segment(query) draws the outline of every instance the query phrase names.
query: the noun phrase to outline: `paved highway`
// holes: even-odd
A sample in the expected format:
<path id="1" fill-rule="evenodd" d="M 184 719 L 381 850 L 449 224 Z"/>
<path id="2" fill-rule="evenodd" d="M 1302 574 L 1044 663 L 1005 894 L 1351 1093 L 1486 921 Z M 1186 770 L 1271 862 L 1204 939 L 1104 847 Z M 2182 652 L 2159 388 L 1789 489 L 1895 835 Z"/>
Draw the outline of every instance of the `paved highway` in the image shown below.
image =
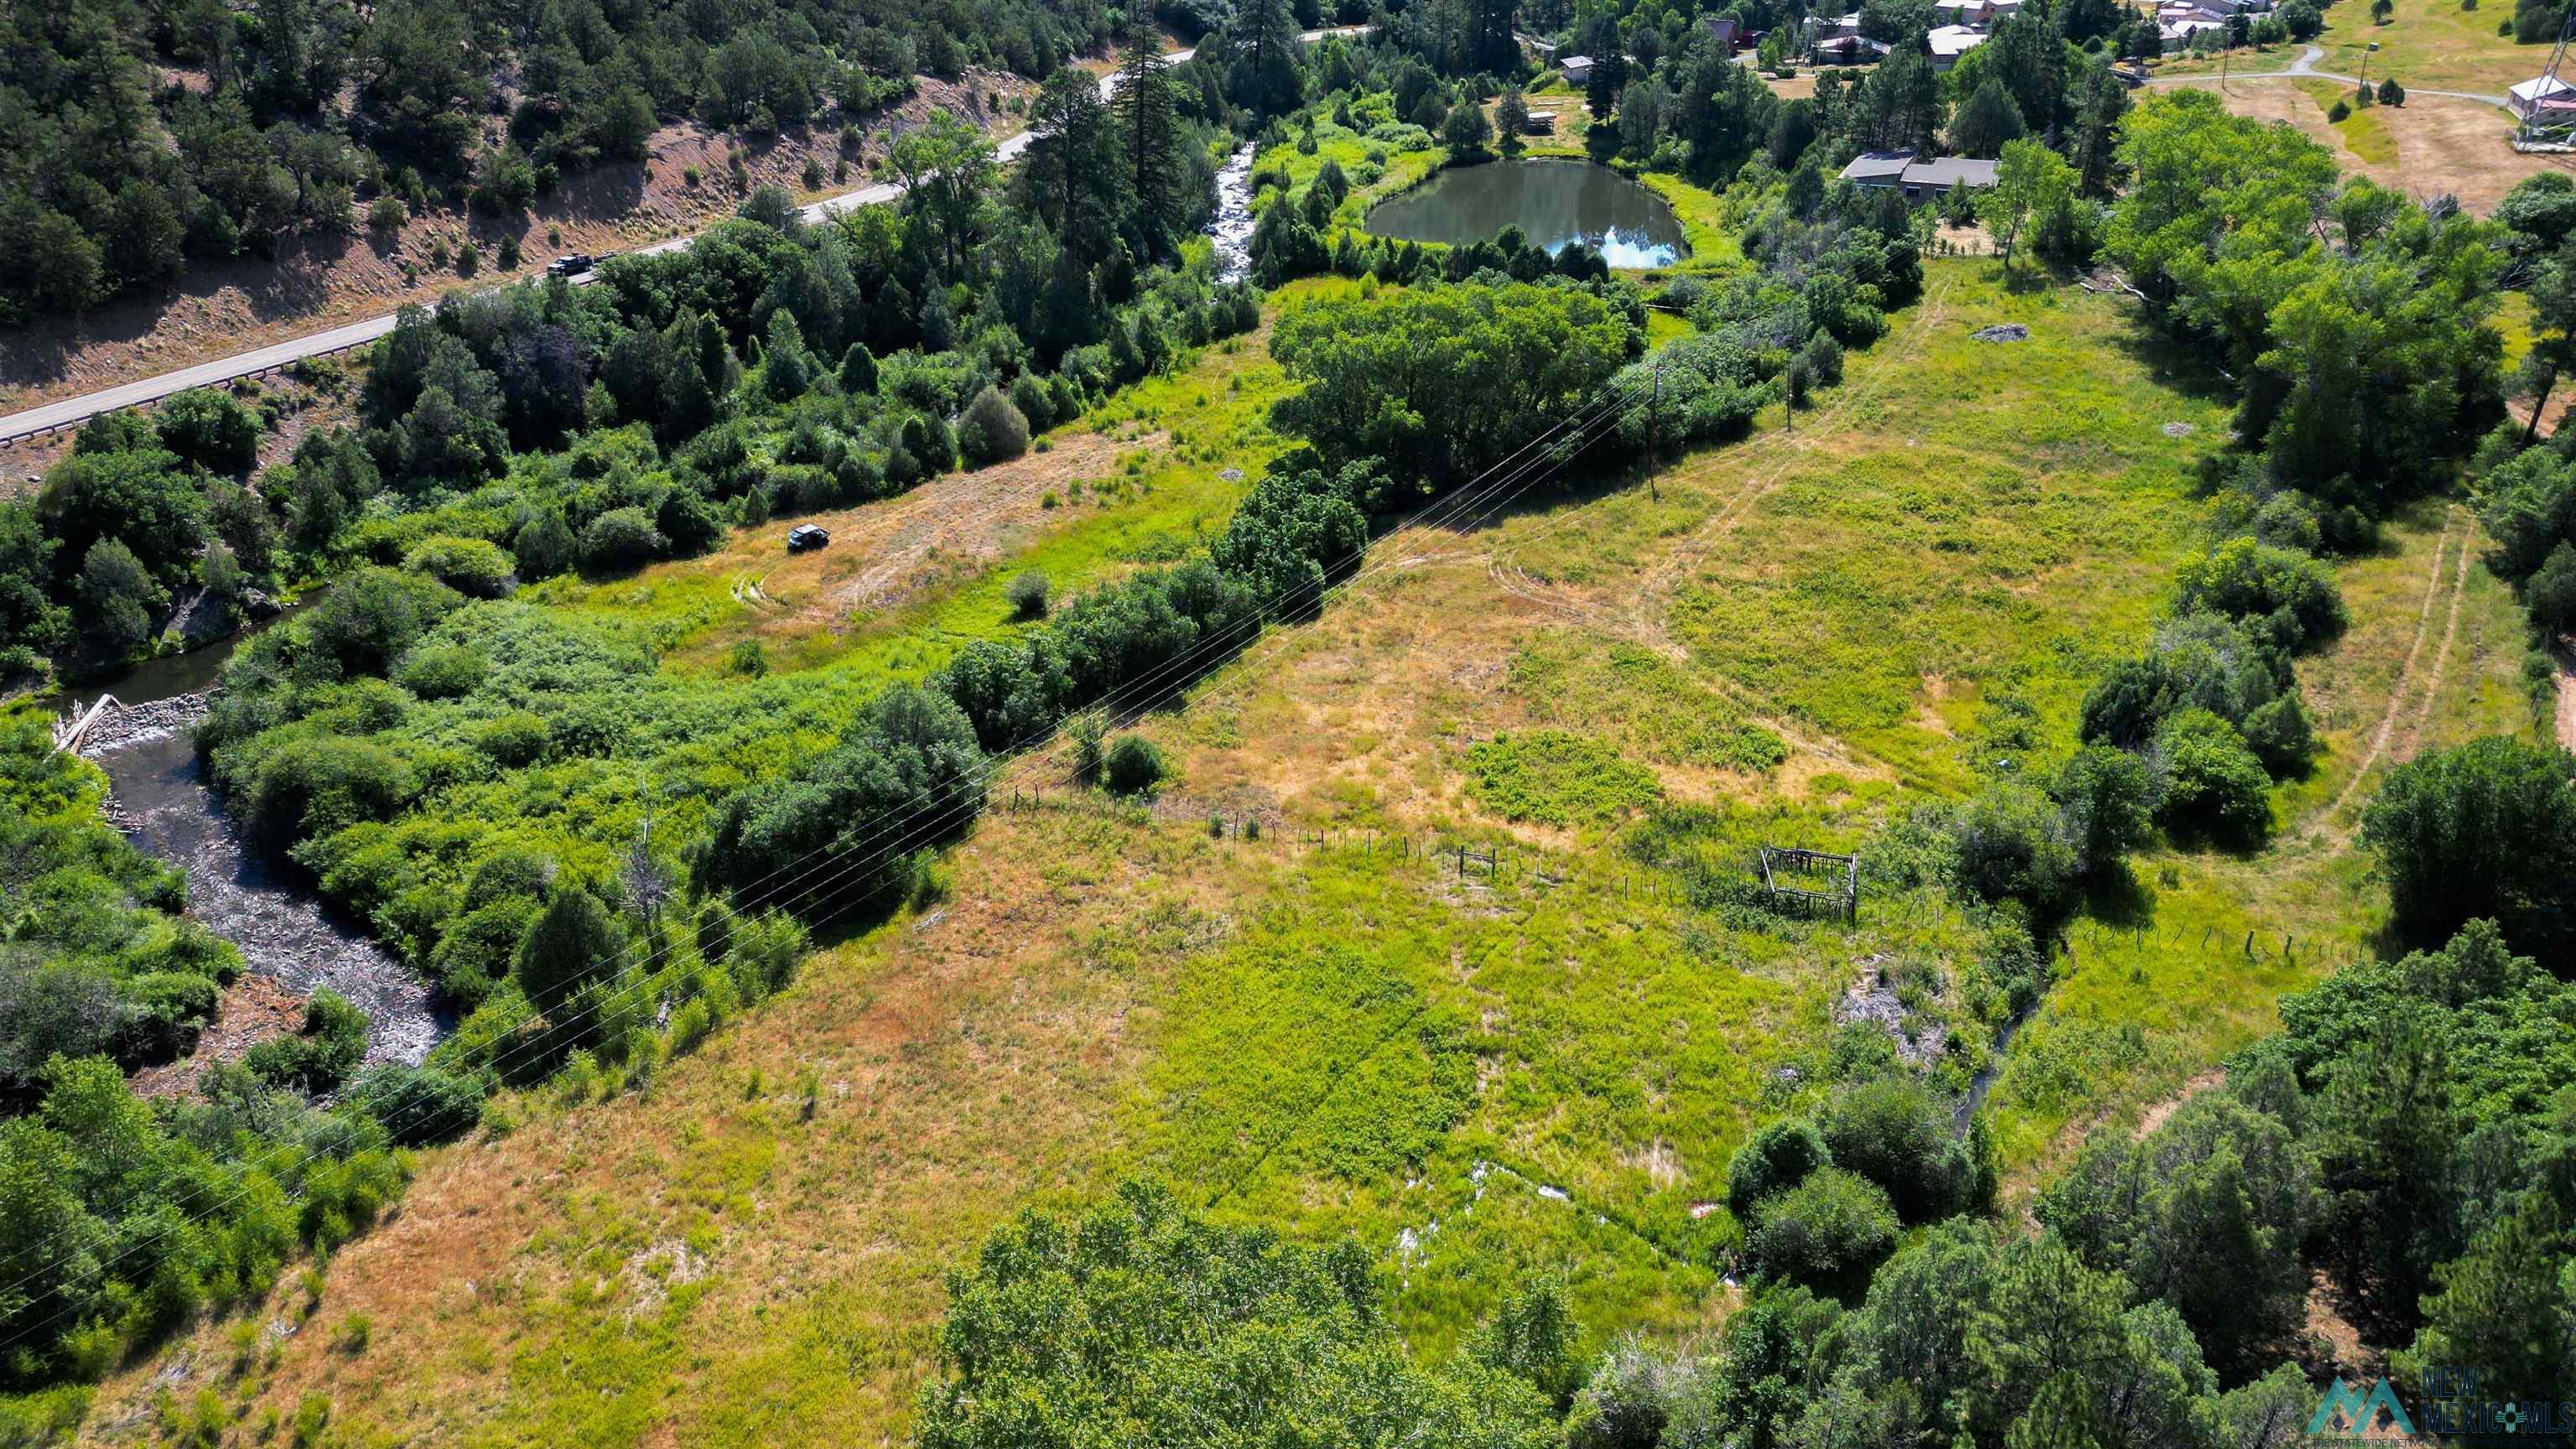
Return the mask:
<path id="1" fill-rule="evenodd" d="M 78 424 L 99 413 L 158 400 L 192 388 L 218 385 L 295 362 L 372 343 L 394 329 L 398 314 L 390 313 L 314 334 L 0 417 L 0 443 Z M 899 183 L 880 183 L 834 196 L 802 209 L 808 222 L 821 222 L 836 214 L 897 199 L 904 189 Z M 1029 146 L 1033 134 L 1024 131 L 997 144 L 997 159 L 1008 165 Z M 696 241 L 694 233 L 637 250 L 643 255 L 683 249 Z M 1330 35 L 1363 33 L 1365 25 L 1306 31 L 1301 38 L 1310 43 Z M 1193 58 L 1194 49 L 1169 52 L 1167 59 L 1177 64 Z M 1114 90 L 1114 77 L 1103 77 L 1103 96 Z M 592 280 L 587 274 L 574 279 L 577 285 Z"/>

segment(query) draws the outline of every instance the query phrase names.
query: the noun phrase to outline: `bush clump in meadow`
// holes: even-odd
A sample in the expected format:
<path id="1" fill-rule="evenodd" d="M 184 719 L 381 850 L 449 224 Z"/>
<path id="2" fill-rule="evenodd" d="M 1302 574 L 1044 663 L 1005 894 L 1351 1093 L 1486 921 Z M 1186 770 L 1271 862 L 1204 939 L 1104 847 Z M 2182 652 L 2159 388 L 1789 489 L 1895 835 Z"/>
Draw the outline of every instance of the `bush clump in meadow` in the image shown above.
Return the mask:
<path id="1" fill-rule="evenodd" d="M 981 466 L 1019 457 L 1027 451 L 1031 434 L 1029 419 L 997 388 L 988 383 L 970 402 L 959 420 L 958 431 L 960 451 L 969 466 Z"/>
<path id="2" fill-rule="evenodd" d="M 1160 749 L 1143 736 L 1130 734 L 1121 737 L 1108 747 L 1103 758 L 1101 773 L 1104 786 L 1112 793 L 1133 796 L 1149 792 L 1158 786 L 1168 773 L 1167 763 Z"/>
<path id="3" fill-rule="evenodd" d="M 1886 1193 L 1867 1179 L 1841 1168 L 1825 1167 L 1810 1174 L 1796 1187 L 1768 1198 L 1759 1208 L 1749 1242 L 1750 1254 L 1765 1272 L 1806 1284 L 1831 1284 L 1863 1278 L 1893 1251 L 1900 1229 L 1898 1216 Z"/>
<path id="4" fill-rule="evenodd" d="M 1051 583 L 1043 573 L 1032 570 L 1023 572 L 1016 576 L 1007 587 L 1006 595 L 1015 619 L 1032 620 L 1045 618 L 1049 611 Z"/>

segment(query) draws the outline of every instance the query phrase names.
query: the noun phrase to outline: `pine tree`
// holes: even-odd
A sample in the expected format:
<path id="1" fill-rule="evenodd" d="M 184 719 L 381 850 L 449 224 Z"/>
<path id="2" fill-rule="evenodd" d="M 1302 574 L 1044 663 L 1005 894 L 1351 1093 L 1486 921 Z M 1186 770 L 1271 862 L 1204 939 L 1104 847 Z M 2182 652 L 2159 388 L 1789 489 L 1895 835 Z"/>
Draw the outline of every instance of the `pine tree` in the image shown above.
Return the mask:
<path id="1" fill-rule="evenodd" d="M 1180 125 L 1169 66 L 1157 48 L 1159 38 L 1140 22 L 1131 25 L 1113 103 L 1125 172 L 1131 183 L 1134 227 L 1157 253 L 1185 213 L 1187 200 L 1174 180 L 1183 171 L 1179 165 Z"/>

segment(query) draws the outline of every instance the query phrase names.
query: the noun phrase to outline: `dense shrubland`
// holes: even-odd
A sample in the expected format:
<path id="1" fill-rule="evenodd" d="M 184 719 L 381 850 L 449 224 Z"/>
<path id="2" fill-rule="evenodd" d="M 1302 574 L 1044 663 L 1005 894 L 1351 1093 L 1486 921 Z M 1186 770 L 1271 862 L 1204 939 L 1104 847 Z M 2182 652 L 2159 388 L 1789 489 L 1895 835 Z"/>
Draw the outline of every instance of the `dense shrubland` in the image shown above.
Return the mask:
<path id="1" fill-rule="evenodd" d="M 0 735 L 0 905 L 5 905 L 5 991 L 0 991 L 0 1093 L 22 1106 L 40 1093 L 49 1056 L 108 1056 L 127 1069 L 170 1059 L 188 1049 L 213 1012 L 218 990 L 241 970 L 237 949 L 177 914 L 184 898 L 184 874 L 143 855 L 97 815 L 105 778 L 75 757 L 55 753 L 41 724 L 22 716 Z"/>
<path id="2" fill-rule="evenodd" d="M 689 250 L 611 260 L 593 287 L 532 283 L 409 310 L 370 358 L 355 428 L 308 431 L 290 460 L 251 479 L 258 421 L 232 397 L 190 393 L 149 424 L 127 413 L 95 419 L 34 501 L 0 504 L 0 613 L 13 673 L 47 660 L 118 662 L 146 646 L 177 591 L 201 584 L 228 599 L 250 588 L 372 562 L 426 574 L 479 598 L 566 571 L 614 572 L 711 548 L 733 524 L 879 498 L 936 473 L 1011 457 L 1033 432 L 1092 407 L 1109 389 L 1168 368 L 1178 353 L 1253 325 L 1255 299 L 1180 261 L 1179 242 L 1206 212 L 1212 124 L 1230 115 L 1222 96 L 1142 58 L 1113 109 L 1086 72 L 1070 71 L 1047 91 L 1055 132 L 1032 148 L 1020 190 L 1004 194 L 989 144 L 945 112 L 903 139 L 895 159 L 915 185 L 901 208 L 868 208 L 807 228 L 782 193 L 765 190 Z"/>

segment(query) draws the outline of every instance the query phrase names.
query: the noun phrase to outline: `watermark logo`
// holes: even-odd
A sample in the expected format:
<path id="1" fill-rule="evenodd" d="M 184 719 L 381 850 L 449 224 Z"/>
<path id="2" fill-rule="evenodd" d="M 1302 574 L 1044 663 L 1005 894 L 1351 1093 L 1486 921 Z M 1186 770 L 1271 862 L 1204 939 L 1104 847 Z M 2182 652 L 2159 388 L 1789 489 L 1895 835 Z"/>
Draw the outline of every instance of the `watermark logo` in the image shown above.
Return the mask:
<path id="1" fill-rule="evenodd" d="M 2376 1381 L 2366 1394 L 2337 1377 L 2325 1393 L 2307 1427 L 2309 1436 L 2369 1440 L 2411 1440 L 2417 1431 L 2386 1379 Z"/>
<path id="2" fill-rule="evenodd" d="M 2475 1369 L 2434 1365 L 2424 1370 L 2422 1418 L 2426 1432 L 2473 1445 L 2565 1444 L 2576 1432 L 2576 1401 L 2501 1396 L 2482 1389 Z"/>
<path id="3" fill-rule="evenodd" d="M 2411 1412 L 2386 1379 L 2375 1381 L 2364 1391 L 2337 1377 L 2323 1395 L 2306 1428 L 2311 1442 L 2321 1445 L 2453 1444 L 2521 1449 L 2525 1446 L 2567 1445 L 2576 1435 L 2576 1402 L 2498 1395 L 2484 1390 L 2474 1369 L 2429 1365 L 2422 1374 L 2420 1401 Z"/>

